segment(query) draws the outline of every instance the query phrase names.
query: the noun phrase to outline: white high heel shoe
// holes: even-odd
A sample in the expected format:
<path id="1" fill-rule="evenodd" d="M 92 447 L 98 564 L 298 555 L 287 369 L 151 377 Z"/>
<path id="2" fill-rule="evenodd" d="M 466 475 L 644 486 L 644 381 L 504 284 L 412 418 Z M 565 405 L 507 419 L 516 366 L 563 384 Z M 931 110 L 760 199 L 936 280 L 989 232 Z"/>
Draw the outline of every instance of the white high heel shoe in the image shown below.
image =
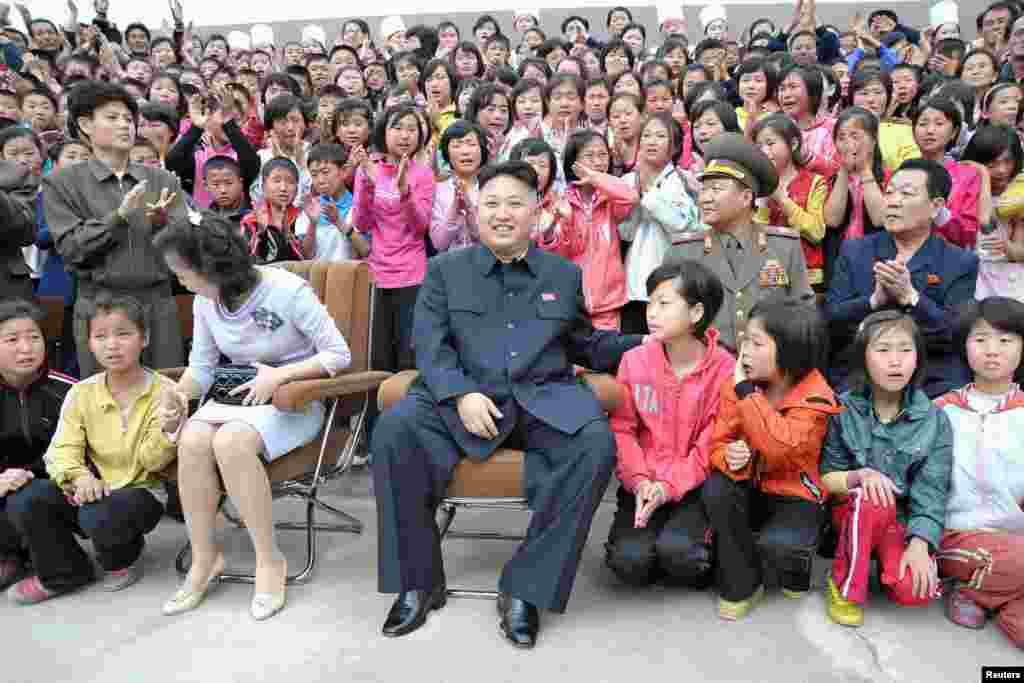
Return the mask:
<path id="1" fill-rule="evenodd" d="M 215 561 L 214 568 L 201 590 L 193 590 L 189 588 L 190 583 L 187 578 L 182 586 L 163 606 L 162 610 L 164 615 L 171 616 L 196 609 L 202 603 L 206 597 L 221 581 L 221 577 L 225 568 L 225 563 L 223 555 L 219 555 L 217 561 Z"/>
<path id="2" fill-rule="evenodd" d="M 254 620 L 261 621 L 268 619 L 275 615 L 283 609 L 286 603 L 287 559 L 283 558 L 285 582 L 279 593 L 254 593 L 251 605 L 251 614 Z"/>

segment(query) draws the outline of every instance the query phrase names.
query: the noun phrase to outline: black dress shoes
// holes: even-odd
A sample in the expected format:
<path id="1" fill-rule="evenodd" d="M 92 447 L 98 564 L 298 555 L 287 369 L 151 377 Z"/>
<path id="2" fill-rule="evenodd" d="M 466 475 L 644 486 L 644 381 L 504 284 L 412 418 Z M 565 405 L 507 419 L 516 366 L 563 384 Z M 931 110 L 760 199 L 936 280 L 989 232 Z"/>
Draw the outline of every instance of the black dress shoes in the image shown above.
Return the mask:
<path id="1" fill-rule="evenodd" d="M 523 600 L 513 597 L 506 593 L 500 593 L 497 602 L 497 606 L 500 617 L 500 628 L 505 638 L 516 647 L 527 649 L 534 648 L 540 628 L 540 621 L 537 607 Z"/>
<path id="2" fill-rule="evenodd" d="M 442 608 L 446 603 L 446 586 L 442 585 L 431 592 L 417 590 L 400 593 L 389 612 L 382 629 L 383 636 L 398 637 L 409 633 L 417 629 L 424 624 L 430 611 Z"/>

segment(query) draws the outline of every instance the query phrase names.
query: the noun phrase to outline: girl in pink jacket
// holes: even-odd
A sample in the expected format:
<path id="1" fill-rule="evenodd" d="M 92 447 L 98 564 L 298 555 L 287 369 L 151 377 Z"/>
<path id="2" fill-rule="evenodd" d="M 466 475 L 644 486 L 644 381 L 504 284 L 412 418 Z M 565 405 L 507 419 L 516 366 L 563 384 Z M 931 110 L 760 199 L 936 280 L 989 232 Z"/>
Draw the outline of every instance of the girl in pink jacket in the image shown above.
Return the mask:
<path id="1" fill-rule="evenodd" d="M 620 249 L 618 226 L 640 200 L 636 187 L 609 174 L 610 152 L 605 138 L 593 130 L 582 130 L 571 135 L 566 145 L 563 162 L 566 181 L 570 183 L 563 200 L 557 206 L 557 220 L 546 233 L 540 235 L 539 244 L 544 249 L 558 253 L 578 264 L 582 268 L 585 300 L 594 328 L 618 331 L 620 324 L 620 310 L 627 300 L 626 276 Z"/>
<path id="2" fill-rule="evenodd" d="M 721 281 L 706 267 L 696 261 L 686 260 L 656 268 L 646 281 L 650 299 L 646 313 L 650 334 L 646 343 L 625 353 L 620 364 L 617 378 L 625 387 L 626 399 L 610 419 L 618 450 L 618 506 L 606 547 L 606 563 L 626 584 L 647 585 L 666 575 L 674 581 L 701 588 L 710 583 L 712 563 L 709 527 L 699 492 L 708 472 L 712 431 L 718 409 L 720 384 L 734 375 L 735 359 L 717 343 L 718 333 L 710 325 L 721 306 L 724 297 Z"/>

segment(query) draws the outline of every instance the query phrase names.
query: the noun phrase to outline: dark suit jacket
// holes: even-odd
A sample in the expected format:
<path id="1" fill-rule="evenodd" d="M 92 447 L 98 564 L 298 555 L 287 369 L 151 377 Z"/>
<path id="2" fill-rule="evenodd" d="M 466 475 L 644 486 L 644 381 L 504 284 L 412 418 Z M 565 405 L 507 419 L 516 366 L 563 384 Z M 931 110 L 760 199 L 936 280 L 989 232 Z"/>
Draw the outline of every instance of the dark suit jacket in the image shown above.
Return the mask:
<path id="1" fill-rule="evenodd" d="M 969 375 L 958 350 L 953 348 L 952 334 L 956 307 L 974 299 L 979 263 L 976 255 L 949 243 L 934 233 L 912 257 L 908 265 L 912 282 L 920 296 L 917 306 L 908 310 L 922 331 L 927 345 L 927 369 L 923 389 L 932 399 L 969 382 Z M 848 351 L 860 323 L 872 312 L 869 301 L 874 289 L 874 263 L 896 258 L 896 246 L 888 232 L 883 231 L 858 239 L 843 242 L 826 298 L 824 311 L 829 323 L 835 357 L 831 365 L 829 381 L 838 389 L 843 389 L 849 369 Z M 894 304 L 885 308 L 899 308 Z"/>
<path id="2" fill-rule="evenodd" d="M 588 423 L 604 415 L 592 392 L 574 377 L 573 363 L 598 371 L 614 371 L 623 353 L 642 342 L 642 336 L 594 330 L 585 311 L 580 268 L 566 259 L 531 246 L 522 261 L 504 267 L 485 246 L 479 245 L 432 258 L 415 307 L 413 343 L 421 379 L 414 391 L 426 391 L 433 400 L 457 443 L 466 454 L 478 460 L 486 459 L 516 427 L 520 408 L 563 433 L 572 434 Z M 483 440 L 467 432 L 457 412 L 456 398 L 475 391 L 488 396 L 504 415 L 497 423 L 501 434 L 494 440 Z"/>

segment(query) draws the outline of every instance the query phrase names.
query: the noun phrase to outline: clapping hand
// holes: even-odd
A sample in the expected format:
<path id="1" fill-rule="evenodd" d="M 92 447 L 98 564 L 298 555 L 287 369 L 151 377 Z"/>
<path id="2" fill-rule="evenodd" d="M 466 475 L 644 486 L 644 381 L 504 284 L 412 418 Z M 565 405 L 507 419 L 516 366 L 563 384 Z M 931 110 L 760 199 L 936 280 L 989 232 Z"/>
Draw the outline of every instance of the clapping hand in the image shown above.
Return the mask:
<path id="1" fill-rule="evenodd" d="M 899 260 L 883 261 L 874 264 L 874 273 L 876 280 L 876 287 L 879 282 L 885 289 L 889 296 L 897 301 L 900 305 L 907 306 L 913 302 L 913 296 L 916 291 L 912 282 L 910 272 L 905 263 Z"/>
<path id="2" fill-rule="evenodd" d="M 409 156 L 404 154 L 399 164 L 396 181 L 396 185 L 401 196 L 405 196 L 409 192 L 408 177 Z"/>
<path id="3" fill-rule="evenodd" d="M 147 181 L 143 180 L 132 187 L 122 200 L 117 212 L 124 221 L 128 221 L 130 213 L 143 207 L 144 201 L 144 194 L 146 189 Z"/>
<path id="4" fill-rule="evenodd" d="M 145 214 L 148 221 L 155 226 L 165 224 L 169 207 L 176 199 L 177 193 L 172 191 L 167 188 L 162 188 L 159 199 L 155 202 L 147 204 Z"/>

